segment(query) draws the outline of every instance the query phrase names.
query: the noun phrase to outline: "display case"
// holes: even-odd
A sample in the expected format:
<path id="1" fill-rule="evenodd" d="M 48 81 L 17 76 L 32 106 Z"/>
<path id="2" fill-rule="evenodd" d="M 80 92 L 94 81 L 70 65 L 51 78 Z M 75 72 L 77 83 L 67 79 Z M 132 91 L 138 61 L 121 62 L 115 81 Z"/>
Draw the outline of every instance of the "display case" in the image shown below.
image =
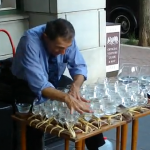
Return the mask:
<path id="1" fill-rule="evenodd" d="M 5 10 L 17 9 L 16 8 L 16 0 L 0 0 L 0 11 Z"/>

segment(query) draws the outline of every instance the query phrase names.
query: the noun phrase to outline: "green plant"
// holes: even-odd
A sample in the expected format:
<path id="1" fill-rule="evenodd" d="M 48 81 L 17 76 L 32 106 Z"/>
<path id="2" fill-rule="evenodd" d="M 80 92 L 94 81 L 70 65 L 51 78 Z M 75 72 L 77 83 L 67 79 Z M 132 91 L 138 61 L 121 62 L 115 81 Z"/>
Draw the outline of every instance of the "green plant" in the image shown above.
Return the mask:
<path id="1" fill-rule="evenodd" d="M 124 43 L 124 44 L 133 45 L 138 45 L 138 41 L 135 36 L 135 34 L 131 34 L 128 36 L 128 40 L 125 42 Z"/>

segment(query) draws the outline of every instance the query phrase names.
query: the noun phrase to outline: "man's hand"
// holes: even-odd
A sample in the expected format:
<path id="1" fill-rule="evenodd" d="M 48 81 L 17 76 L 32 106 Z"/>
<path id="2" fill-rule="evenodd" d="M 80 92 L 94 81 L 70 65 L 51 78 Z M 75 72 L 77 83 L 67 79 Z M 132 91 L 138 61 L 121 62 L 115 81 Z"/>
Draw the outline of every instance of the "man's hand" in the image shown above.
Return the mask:
<path id="1" fill-rule="evenodd" d="M 65 102 L 70 110 L 70 111 L 72 115 L 74 111 L 76 111 L 80 113 L 81 114 L 86 113 L 84 112 L 88 113 L 92 113 L 92 110 L 90 110 L 90 105 L 87 105 L 89 104 L 82 101 L 78 102 L 80 101 L 72 96 L 73 95 L 67 94 L 67 96 L 65 98 Z"/>
<path id="2" fill-rule="evenodd" d="M 90 102 L 85 99 L 81 97 L 80 92 L 80 88 L 73 83 L 70 88 L 69 92 L 67 92 L 75 98 L 81 101 L 86 102 Z"/>

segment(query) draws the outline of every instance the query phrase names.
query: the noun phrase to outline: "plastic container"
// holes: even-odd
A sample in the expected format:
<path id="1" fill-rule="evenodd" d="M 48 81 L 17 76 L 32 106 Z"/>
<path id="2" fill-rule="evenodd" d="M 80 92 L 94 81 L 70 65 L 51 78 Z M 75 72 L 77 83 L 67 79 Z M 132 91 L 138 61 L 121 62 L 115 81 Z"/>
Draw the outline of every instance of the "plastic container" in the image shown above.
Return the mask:
<path id="1" fill-rule="evenodd" d="M 105 141 L 105 144 L 98 149 L 99 150 L 113 150 L 113 144 L 106 138 L 108 137 L 104 137 Z"/>
<path id="2" fill-rule="evenodd" d="M 19 113 L 28 113 L 30 111 L 31 105 L 29 104 L 21 103 L 17 103 L 16 105 Z"/>

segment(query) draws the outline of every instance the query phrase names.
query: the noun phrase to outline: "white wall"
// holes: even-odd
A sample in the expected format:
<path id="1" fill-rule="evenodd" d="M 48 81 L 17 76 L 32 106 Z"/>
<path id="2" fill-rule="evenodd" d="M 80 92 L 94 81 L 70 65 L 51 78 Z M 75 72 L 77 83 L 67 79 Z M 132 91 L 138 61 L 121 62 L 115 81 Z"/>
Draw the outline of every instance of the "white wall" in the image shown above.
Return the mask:
<path id="1" fill-rule="evenodd" d="M 28 29 L 29 27 L 28 17 L 26 16 L 18 16 L 14 15 L 12 16 L 6 16 L 0 17 L 0 29 L 4 29 L 8 31 L 10 34 L 14 43 L 15 47 L 16 47 L 18 43 L 21 36 L 23 35 L 24 31 Z M 12 49 L 8 38 L 6 34 L 2 32 L 0 32 L 0 59 L 3 59 L 11 56 L 12 52 Z"/>

